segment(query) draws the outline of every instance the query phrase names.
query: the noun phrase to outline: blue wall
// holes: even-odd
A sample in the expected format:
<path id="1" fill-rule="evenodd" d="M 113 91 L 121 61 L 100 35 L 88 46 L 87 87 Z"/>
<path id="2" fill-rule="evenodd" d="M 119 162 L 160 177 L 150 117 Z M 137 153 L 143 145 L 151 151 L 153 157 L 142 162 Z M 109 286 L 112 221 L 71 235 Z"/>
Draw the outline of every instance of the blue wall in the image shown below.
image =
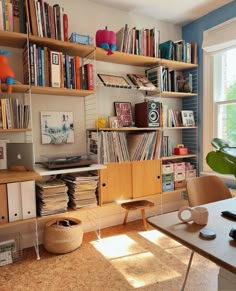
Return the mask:
<path id="1" fill-rule="evenodd" d="M 203 91 L 203 52 L 201 48 L 203 39 L 203 32 L 208 29 L 228 20 L 232 18 L 236 17 L 236 0 L 206 15 L 187 25 L 182 28 L 182 38 L 188 42 L 195 41 L 198 43 L 198 53 L 199 75 L 199 86 L 198 90 L 199 94 L 199 167 L 202 171 L 202 148 L 201 150 L 202 144 L 202 107 L 203 101 L 202 103 L 203 97 L 202 99 Z"/>

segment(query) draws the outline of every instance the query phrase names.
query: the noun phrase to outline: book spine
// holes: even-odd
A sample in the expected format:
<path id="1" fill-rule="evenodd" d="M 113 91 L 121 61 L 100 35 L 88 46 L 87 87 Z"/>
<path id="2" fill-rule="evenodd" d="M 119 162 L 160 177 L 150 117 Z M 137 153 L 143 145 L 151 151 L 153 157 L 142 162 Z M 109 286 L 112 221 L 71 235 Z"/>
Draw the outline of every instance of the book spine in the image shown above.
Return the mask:
<path id="1" fill-rule="evenodd" d="M 68 16 L 65 12 L 63 15 L 63 27 L 64 37 L 64 41 L 68 41 L 69 40 L 68 31 Z"/>
<path id="2" fill-rule="evenodd" d="M 50 51 L 50 55 L 51 73 L 51 87 L 55 87 L 60 88 L 61 84 L 60 85 L 61 80 L 60 71 L 61 71 L 60 66 L 60 53 L 55 51 Z"/>
<path id="3" fill-rule="evenodd" d="M 79 56 L 75 56 L 75 88 L 77 89 L 81 89 L 80 74 L 80 60 Z"/>
<path id="4" fill-rule="evenodd" d="M 36 11 L 36 0 L 28 0 L 29 12 L 29 21 L 31 25 L 31 30 L 32 34 L 38 36 L 38 19 Z"/>
<path id="5" fill-rule="evenodd" d="M 87 79 L 87 85 L 88 83 L 87 89 L 90 90 L 94 90 L 94 75 L 93 64 L 89 63 L 84 66 L 86 66 L 87 76 L 86 75 Z"/>
<path id="6" fill-rule="evenodd" d="M 2 116 L 2 127 L 3 129 L 7 129 L 7 124 L 6 109 L 6 98 L 1 98 L 1 102 Z"/>
<path id="7" fill-rule="evenodd" d="M 7 128 L 9 129 L 13 127 L 12 124 L 11 116 L 10 105 L 9 98 L 6 98 L 6 105 L 5 103 L 6 109 L 6 114 L 7 124 Z"/>

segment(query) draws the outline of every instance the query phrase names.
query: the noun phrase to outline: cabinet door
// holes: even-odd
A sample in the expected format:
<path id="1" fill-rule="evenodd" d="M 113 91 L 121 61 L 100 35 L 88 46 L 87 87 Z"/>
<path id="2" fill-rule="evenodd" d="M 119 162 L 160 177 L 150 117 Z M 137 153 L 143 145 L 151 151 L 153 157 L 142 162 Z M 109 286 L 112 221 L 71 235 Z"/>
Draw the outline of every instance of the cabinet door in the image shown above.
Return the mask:
<path id="1" fill-rule="evenodd" d="M 131 164 L 129 161 L 124 163 L 114 163 L 106 164 L 107 168 L 100 170 L 100 181 L 99 185 L 100 201 L 100 205 L 106 203 L 113 202 L 119 200 L 132 199 L 132 194 L 131 171 Z"/>
<path id="2" fill-rule="evenodd" d="M 133 198 L 138 198 L 144 196 L 152 195 L 156 194 L 161 193 L 161 184 L 162 186 L 161 177 L 161 161 L 159 160 L 149 160 L 145 161 L 138 161 L 132 162 L 132 180 L 133 194 Z"/>

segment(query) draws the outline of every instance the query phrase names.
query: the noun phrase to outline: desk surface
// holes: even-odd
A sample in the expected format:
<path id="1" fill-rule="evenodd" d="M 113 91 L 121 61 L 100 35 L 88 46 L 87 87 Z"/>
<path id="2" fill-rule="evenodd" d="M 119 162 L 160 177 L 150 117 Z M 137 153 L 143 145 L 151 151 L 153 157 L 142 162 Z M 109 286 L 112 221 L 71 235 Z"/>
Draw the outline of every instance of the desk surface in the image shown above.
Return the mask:
<path id="1" fill-rule="evenodd" d="M 169 213 L 151 217 L 147 219 L 150 224 L 157 229 L 189 248 L 193 250 L 224 268 L 236 274 L 236 241 L 229 237 L 229 233 L 232 227 L 236 227 L 236 221 L 227 218 L 221 217 L 221 211 L 226 210 L 236 211 L 236 198 L 232 198 L 204 205 L 204 206 L 208 208 L 209 214 L 208 224 L 204 226 L 193 223 L 184 223 L 179 220 L 176 212 Z M 203 239 L 199 236 L 199 231 L 204 228 L 214 230 L 216 233 L 216 238 L 211 240 Z"/>

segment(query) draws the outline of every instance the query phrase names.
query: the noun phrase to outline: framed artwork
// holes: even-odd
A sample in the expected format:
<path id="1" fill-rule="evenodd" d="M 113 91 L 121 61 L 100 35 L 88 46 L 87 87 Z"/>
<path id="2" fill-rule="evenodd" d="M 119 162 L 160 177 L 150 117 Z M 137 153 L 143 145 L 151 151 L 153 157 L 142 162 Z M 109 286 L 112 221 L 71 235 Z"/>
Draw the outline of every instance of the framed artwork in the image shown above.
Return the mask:
<path id="1" fill-rule="evenodd" d="M 126 79 L 122 76 L 111 75 L 105 74 L 98 74 L 98 76 L 102 82 L 104 86 L 116 87 L 127 88 L 131 88 L 131 86 Z"/>
<path id="2" fill-rule="evenodd" d="M 131 103 L 129 102 L 114 102 L 115 112 L 116 115 L 118 119 L 119 127 L 128 127 L 133 125 L 133 121 L 132 112 Z"/>
<path id="3" fill-rule="evenodd" d="M 192 110 L 182 110 L 181 113 L 182 121 L 182 125 L 185 126 L 195 126 L 194 114 Z"/>
<path id="4" fill-rule="evenodd" d="M 47 112 L 43 111 L 45 112 L 41 112 L 41 130 L 42 144 L 59 144 L 74 143 L 74 134 L 73 113 L 71 112 Z"/>

